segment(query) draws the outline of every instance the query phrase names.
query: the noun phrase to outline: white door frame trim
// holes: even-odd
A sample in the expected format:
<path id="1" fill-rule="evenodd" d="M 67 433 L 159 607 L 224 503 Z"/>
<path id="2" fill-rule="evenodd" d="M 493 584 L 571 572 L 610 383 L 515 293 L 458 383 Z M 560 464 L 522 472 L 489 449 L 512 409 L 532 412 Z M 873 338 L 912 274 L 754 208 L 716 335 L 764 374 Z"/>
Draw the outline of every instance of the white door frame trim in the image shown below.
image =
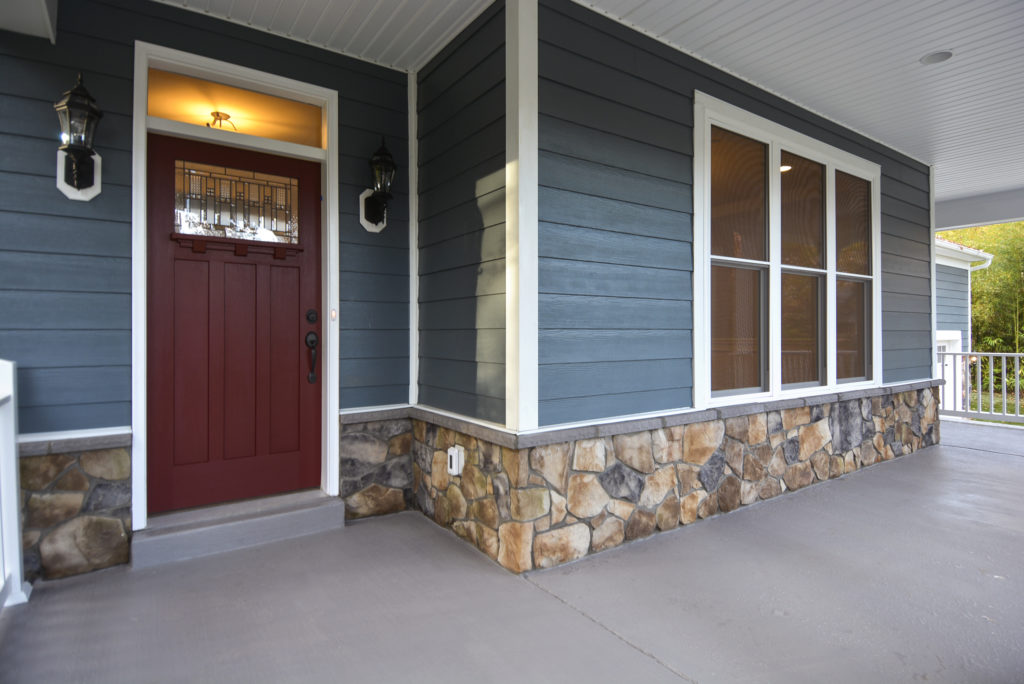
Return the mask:
<path id="1" fill-rule="evenodd" d="M 148 516 L 147 477 L 147 258 L 146 213 L 147 135 L 150 130 L 163 130 L 179 136 L 210 141 L 206 127 L 151 119 L 147 116 L 148 70 L 153 67 L 321 106 L 326 150 L 236 134 L 223 136 L 223 144 L 313 160 L 322 163 L 322 295 L 323 347 L 321 489 L 330 496 L 339 495 L 339 363 L 340 325 L 337 314 L 340 299 L 339 240 L 338 91 L 136 40 L 135 49 L 133 111 L 132 196 L 132 526 L 134 530 L 145 529 Z"/>

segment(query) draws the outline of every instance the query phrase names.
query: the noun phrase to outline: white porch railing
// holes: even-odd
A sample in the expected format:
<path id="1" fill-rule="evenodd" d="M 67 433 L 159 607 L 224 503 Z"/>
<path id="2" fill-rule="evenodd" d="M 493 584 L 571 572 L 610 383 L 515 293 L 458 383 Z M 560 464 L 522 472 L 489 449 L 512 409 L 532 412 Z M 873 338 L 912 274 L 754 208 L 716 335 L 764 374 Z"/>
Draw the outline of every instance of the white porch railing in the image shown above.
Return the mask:
<path id="1" fill-rule="evenodd" d="M 13 362 L 0 360 L 0 608 L 26 602 L 31 591 L 31 586 L 23 581 L 18 454 L 16 441 L 17 413 L 16 367 Z"/>
<path id="2" fill-rule="evenodd" d="M 1022 380 L 1024 354 L 969 352 L 938 352 L 940 377 L 946 382 L 941 391 L 940 414 L 1016 423 L 1024 423 Z"/>

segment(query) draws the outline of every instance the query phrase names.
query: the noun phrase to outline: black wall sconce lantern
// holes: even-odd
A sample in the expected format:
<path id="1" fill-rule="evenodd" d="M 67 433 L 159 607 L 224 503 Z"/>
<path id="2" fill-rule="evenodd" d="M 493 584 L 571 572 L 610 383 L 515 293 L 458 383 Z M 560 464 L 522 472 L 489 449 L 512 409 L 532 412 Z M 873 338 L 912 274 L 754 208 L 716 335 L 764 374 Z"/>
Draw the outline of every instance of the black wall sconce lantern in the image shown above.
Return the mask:
<path id="1" fill-rule="evenodd" d="M 89 201 L 101 192 L 102 159 L 93 149 L 93 141 L 97 124 L 103 112 L 96 106 L 95 102 L 84 86 L 79 72 L 76 85 L 65 93 L 54 105 L 59 121 L 61 130 L 60 134 L 62 145 L 58 148 L 57 165 L 57 186 L 69 199 Z"/>
<path id="2" fill-rule="evenodd" d="M 371 158 L 370 165 L 373 175 L 373 188 L 366 189 L 360 195 L 360 222 L 367 231 L 377 233 L 386 228 L 387 214 L 387 204 L 391 197 L 391 189 L 396 170 L 396 166 L 393 158 L 386 147 L 382 136 L 382 142 L 380 147 Z"/>

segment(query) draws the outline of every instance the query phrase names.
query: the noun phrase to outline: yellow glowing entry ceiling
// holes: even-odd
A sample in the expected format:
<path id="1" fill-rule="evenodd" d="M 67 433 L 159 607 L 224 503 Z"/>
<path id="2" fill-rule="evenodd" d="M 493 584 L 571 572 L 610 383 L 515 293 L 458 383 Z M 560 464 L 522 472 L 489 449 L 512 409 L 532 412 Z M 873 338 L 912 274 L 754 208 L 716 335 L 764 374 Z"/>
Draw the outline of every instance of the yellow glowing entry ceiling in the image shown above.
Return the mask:
<path id="1" fill-rule="evenodd" d="M 149 68 L 148 115 L 196 125 L 216 124 L 212 112 L 228 113 L 230 123 L 224 122 L 219 126 L 226 130 L 236 130 L 240 133 L 321 148 L 323 144 L 321 108 L 317 106 L 187 76 Z"/>

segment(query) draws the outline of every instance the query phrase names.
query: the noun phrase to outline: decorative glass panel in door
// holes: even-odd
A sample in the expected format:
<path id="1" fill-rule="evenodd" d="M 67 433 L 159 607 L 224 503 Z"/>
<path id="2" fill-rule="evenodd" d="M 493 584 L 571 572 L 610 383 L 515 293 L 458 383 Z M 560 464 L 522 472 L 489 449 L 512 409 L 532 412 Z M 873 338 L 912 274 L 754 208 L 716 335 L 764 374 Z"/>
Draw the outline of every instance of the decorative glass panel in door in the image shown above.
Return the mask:
<path id="1" fill-rule="evenodd" d="M 174 222 L 175 232 L 182 234 L 292 244 L 299 243 L 298 205 L 299 179 L 253 171 L 230 168 L 183 160 L 175 160 L 175 201 Z"/>

